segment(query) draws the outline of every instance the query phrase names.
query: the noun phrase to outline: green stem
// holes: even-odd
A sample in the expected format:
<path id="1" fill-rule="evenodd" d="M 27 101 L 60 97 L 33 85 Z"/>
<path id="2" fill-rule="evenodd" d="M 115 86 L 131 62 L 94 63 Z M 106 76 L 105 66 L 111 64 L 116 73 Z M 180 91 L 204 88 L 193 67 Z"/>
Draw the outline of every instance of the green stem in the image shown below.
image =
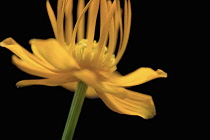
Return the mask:
<path id="1" fill-rule="evenodd" d="M 88 86 L 84 83 L 80 81 L 81 82 L 78 82 L 77 86 L 73 99 L 69 113 L 68 117 L 63 134 L 62 139 L 63 140 L 72 140 L 73 138 L 73 137 L 78 120 L 82 107 L 85 97 L 85 96 L 87 89 Z"/>

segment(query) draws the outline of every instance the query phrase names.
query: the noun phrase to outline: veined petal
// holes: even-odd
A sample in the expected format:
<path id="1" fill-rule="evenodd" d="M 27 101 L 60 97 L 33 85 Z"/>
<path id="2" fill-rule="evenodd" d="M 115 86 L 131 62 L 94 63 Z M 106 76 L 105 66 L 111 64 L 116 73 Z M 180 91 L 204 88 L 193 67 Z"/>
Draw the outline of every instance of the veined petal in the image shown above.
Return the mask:
<path id="1" fill-rule="evenodd" d="M 144 67 L 140 68 L 133 72 L 124 76 L 115 78 L 113 79 L 109 79 L 111 80 L 110 82 L 117 86 L 133 86 L 137 85 L 142 84 L 156 78 L 165 77 L 167 77 L 167 73 L 166 73 L 163 71 L 159 69 L 156 71 L 154 71 L 154 70 L 150 68 L 149 68 Z"/>
<path id="2" fill-rule="evenodd" d="M 137 115 L 143 117 L 144 119 L 148 119 L 153 117 L 155 114 L 155 107 L 151 96 L 143 94 L 128 90 L 124 90 L 126 91 L 126 96 L 122 98 L 117 97 L 112 94 L 105 93 L 101 92 L 97 92 L 99 96 L 108 107 L 112 110 L 118 113 L 122 114 L 133 115 Z"/>
<path id="3" fill-rule="evenodd" d="M 79 69 L 79 66 L 72 56 L 54 39 L 40 40 L 42 39 L 33 39 L 29 41 L 32 46 L 33 53 L 42 60 L 47 62 L 52 65 L 56 68 L 60 70 L 69 71 L 67 70 Z"/>
<path id="4" fill-rule="evenodd" d="M 89 98 L 93 99 L 94 98 L 98 98 L 98 96 L 96 92 L 92 87 L 88 86 L 88 88 L 86 92 L 86 97 Z M 65 89 L 72 91 L 73 93 L 76 89 L 77 85 L 78 82 L 69 82 L 67 83 L 62 85 L 62 87 L 67 88 Z"/>
<path id="5" fill-rule="evenodd" d="M 12 60 L 14 64 L 15 65 L 20 69 L 25 72 L 29 74 L 37 76 L 47 78 L 56 76 L 55 75 L 55 73 L 41 66 L 37 68 L 38 67 L 34 67 L 34 66 L 29 64 L 22 60 L 17 57 L 18 56 L 13 55 L 12 58 Z"/>

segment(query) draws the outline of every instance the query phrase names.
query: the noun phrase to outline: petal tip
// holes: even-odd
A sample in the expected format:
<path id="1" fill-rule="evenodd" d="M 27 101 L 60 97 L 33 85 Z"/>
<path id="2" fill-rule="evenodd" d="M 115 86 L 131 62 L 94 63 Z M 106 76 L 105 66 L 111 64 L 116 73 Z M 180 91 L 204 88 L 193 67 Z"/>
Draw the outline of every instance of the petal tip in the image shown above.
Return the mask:
<path id="1" fill-rule="evenodd" d="M 160 77 L 166 78 L 168 76 L 167 73 L 160 69 L 159 68 L 156 72 L 160 75 Z"/>
<path id="2" fill-rule="evenodd" d="M 150 119 L 154 118 L 156 114 L 156 110 L 154 108 L 154 111 L 153 111 L 148 114 L 144 116 L 140 116 L 147 120 Z"/>
<path id="3" fill-rule="evenodd" d="M 24 87 L 24 83 L 23 85 L 22 81 L 20 81 L 16 83 L 16 87 L 19 88 L 20 88 Z"/>
<path id="4" fill-rule="evenodd" d="M 149 99 L 147 106 L 148 104 L 147 111 L 144 111 L 146 112 L 142 115 L 140 116 L 143 117 L 145 119 L 151 119 L 156 115 L 156 111 L 154 103 L 152 99 L 152 96 L 150 100 Z"/>
<path id="5" fill-rule="evenodd" d="M 9 45 L 13 45 L 14 44 L 14 40 L 10 37 L 5 39 L 1 42 L 0 41 L 0 46 L 5 47 Z"/>
<path id="6" fill-rule="evenodd" d="M 16 84 L 17 89 L 18 88 L 22 88 L 23 87 Z"/>

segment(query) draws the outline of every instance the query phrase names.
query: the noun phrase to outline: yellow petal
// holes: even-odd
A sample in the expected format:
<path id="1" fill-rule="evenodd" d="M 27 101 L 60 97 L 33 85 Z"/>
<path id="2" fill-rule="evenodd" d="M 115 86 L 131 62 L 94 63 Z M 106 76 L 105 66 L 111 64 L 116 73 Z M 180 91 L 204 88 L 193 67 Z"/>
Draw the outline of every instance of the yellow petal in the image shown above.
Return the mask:
<path id="1" fill-rule="evenodd" d="M 88 25 L 87 30 L 87 37 L 86 37 L 88 40 L 88 44 L 87 42 L 88 46 L 88 50 L 90 46 L 91 49 L 92 47 L 92 43 L 94 39 L 95 32 L 95 28 L 97 16 L 99 7 L 99 1 L 93 1 L 90 6 L 89 8 L 88 15 L 88 21 L 87 25 L 88 23 L 87 27 Z"/>
<path id="2" fill-rule="evenodd" d="M 78 26 L 77 38 L 77 42 L 82 41 L 80 40 L 84 39 L 85 29 L 85 15 L 84 15 L 81 20 Z M 77 16 L 77 20 L 81 14 L 82 16 L 82 12 L 85 6 L 85 1 L 83 0 L 78 0 Z"/>
<path id="3" fill-rule="evenodd" d="M 98 96 L 94 89 L 92 87 L 88 86 L 88 88 L 86 92 L 86 97 L 88 98 L 92 98 L 90 99 L 94 98 L 97 98 Z M 71 91 L 74 92 L 76 90 L 77 82 L 69 82 L 67 83 L 62 85 L 62 87 L 66 88 L 66 89 Z"/>
<path id="4" fill-rule="evenodd" d="M 109 79 L 112 81 L 109 81 L 115 85 L 120 86 L 133 86 L 137 85 L 142 84 L 156 78 L 165 77 L 167 77 L 167 74 L 163 71 L 159 69 L 156 71 L 154 71 L 154 70 L 150 68 L 149 68 L 144 67 L 140 68 L 133 72 L 124 76 L 115 78 L 113 79 Z"/>
<path id="5" fill-rule="evenodd" d="M 110 9 L 105 22 L 103 25 L 104 25 L 102 28 L 100 35 L 100 37 L 98 43 L 98 48 L 100 49 L 97 49 L 98 53 L 96 54 L 99 55 L 94 57 L 96 58 L 100 58 L 97 56 L 100 56 L 103 51 L 101 51 L 107 38 L 108 33 L 110 24 L 113 17 L 114 13 L 116 9 L 116 0 L 114 0 L 114 1 Z"/>
<path id="6" fill-rule="evenodd" d="M 75 69 L 79 69 L 79 67 L 78 65 L 72 56 L 54 39 L 40 40 L 42 39 L 33 39 L 29 41 L 32 46 L 33 53 L 42 60 L 44 61 L 44 60 L 51 64 L 52 65 L 56 68 L 60 70 L 64 70 L 66 71 Z"/>
<path id="7" fill-rule="evenodd" d="M 105 82 L 110 82 L 111 79 L 121 77 L 122 75 L 117 71 L 112 72 L 112 73 L 104 71 L 97 71 L 99 75 L 99 77 L 98 77 L 100 81 Z"/>
<path id="8" fill-rule="evenodd" d="M 70 43 L 71 41 L 71 48 L 70 46 L 69 51 L 71 55 L 74 50 L 75 45 L 76 35 L 78 31 L 77 31 L 79 27 L 80 22 L 82 22 L 83 17 L 84 19 L 85 13 L 88 9 L 93 0 L 90 0 L 86 5 L 78 18 L 74 27 L 73 32 L 71 36 Z"/>
<path id="9" fill-rule="evenodd" d="M 126 49 L 129 37 L 131 24 L 131 7 L 130 0 L 127 1 L 129 2 L 125 1 L 124 6 L 124 30 L 123 37 L 120 43 L 119 49 L 116 57 L 116 61 L 115 65 L 117 65 L 118 61 L 119 62 L 123 55 Z"/>
<path id="10" fill-rule="evenodd" d="M 116 97 L 114 95 L 97 91 L 98 95 L 109 108 L 114 111 L 121 114 L 134 115 L 140 116 L 146 119 L 152 118 L 155 114 L 155 107 L 151 96 L 143 94 L 128 90 L 125 89 L 126 95 L 126 96 L 122 98 Z"/>
<path id="11" fill-rule="evenodd" d="M 66 2 L 65 11 L 65 20 L 66 18 L 65 23 L 65 41 L 67 45 L 70 45 L 70 41 L 73 30 L 73 16 L 72 12 L 73 8 L 73 0 L 69 0 Z"/>
<path id="12" fill-rule="evenodd" d="M 58 42 L 62 44 L 63 47 L 65 45 L 64 30 L 64 18 L 65 8 L 68 1 L 69 0 L 58 0 L 57 7 L 57 38 Z"/>
<path id="13" fill-rule="evenodd" d="M 73 82 L 78 81 L 76 78 L 69 74 L 70 75 L 65 75 L 59 76 L 55 78 L 43 79 L 25 80 L 20 81 L 16 83 L 17 87 L 22 87 L 34 85 L 38 85 L 53 86 L 59 86 L 69 82 Z"/>
<path id="14" fill-rule="evenodd" d="M 12 38 L 8 38 L 4 40 L 0 43 L 0 46 L 4 47 L 10 50 L 11 51 L 23 60 L 29 64 L 39 68 L 40 66 L 40 65 L 48 69 L 55 70 L 54 68 L 47 65 L 35 56 L 29 52 L 21 46 L 14 40 Z"/>
<path id="15" fill-rule="evenodd" d="M 58 79 L 37 79 L 33 80 L 23 80 L 16 83 L 17 88 L 18 87 L 22 87 L 35 85 L 39 85 L 52 86 L 57 86 L 61 84 L 64 84 L 62 83 L 58 83 L 56 80 Z"/>
<path id="16" fill-rule="evenodd" d="M 24 61 L 18 58 L 17 56 L 13 55 L 12 58 L 13 63 L 20 69 L 25 72 L 29 74 L 41 77 L 49 78 L 50 77 L 54 77 L 56 73 L 53 72 L 41 66 L 40 67 L 36 67 L 27 63 Z"/>
<path id="17" fill-rule="evenodd" d="M 51 6 L 49 2 L 49 0 L 47 0 L 46 3 L 47 12 L 52 26 L 55 37 L 58 38 L 57 33 L 57 24 L 55 15 Z"/>
<path id="18" fill-rule="evenodd" d="M 82 81 L 88 85 L 89 86 L 93 88 L 98 91 L 103 92 L 107 92 L 111 94 L 113 94 L 118 97 L 123 98 L 124 96 L 123 92 L 124 90 L 123 88 L 119 88 L 114 86 L 112 86 L 107 82 L 102 82 L 100 77 L 101 76 L 96 73 L 96 72 L 88 70 L 89 69 L 85 69 L 83 70 L 74 72 L 73 75 L 81 81 Z M 118 92 L 115 91 L 117 90 Z"/>

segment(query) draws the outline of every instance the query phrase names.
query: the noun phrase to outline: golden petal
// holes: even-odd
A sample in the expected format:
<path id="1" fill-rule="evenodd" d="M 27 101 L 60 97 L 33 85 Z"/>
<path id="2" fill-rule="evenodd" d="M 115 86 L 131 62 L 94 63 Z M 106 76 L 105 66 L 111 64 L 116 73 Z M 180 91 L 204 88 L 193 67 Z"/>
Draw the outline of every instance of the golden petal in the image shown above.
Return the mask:
<path id="1" fill-rule="evenodd" d="M 98 13 L 99 5 L 99 1 L 93 1 L 90 5 L 90 6 L 88 10 L 88 15 L 87 30 L 87 34 L 86 36 L 87 40 L 87 44 L 86 59 L 89 60 L 90 60 L 92 50 L 94 39 L 95 34 L 96 22 L 97 17 Z M 90 63 L 90 62 L 91 61 L 87 62 Z"/>
<path id="2" fill-rule="evenodd" d="M 19 57 L 27 63 L 35 67 L 39 67 L 41 66 L 51 70 L 55 70 L 55 71 L 57 70 L 53 67 L 51 67 L 39 59 L 34 55 L 28 51 L 18 44 L 15 40 L 11 38 L 8 38 L 4 40 L 0 43 L 0 46 L 4 47 L 8 49 Z"/>
<path id="3" fill-rule="evenodd" d="M 41 77 L 50 78 L 48 77 L 53 77 L 57 74 L 56 73 L 49 70 L 41 66 L 39 67 L 34 66 L 29 64 L 22 60 L 17 57 L 18 56 L 13 55 L 12 58 L 13 63 L 20 69 L 25 72 L 29 74 Z"/>
<path id="4" fill-rule="evenodd" d="M 134 115 L 140 116 L 146 119 L 152 118 L 156 113 L 155 111 L 155 107 L 151 96 L 136 92 L 128 90 L 125 89 L 126 95 L 125 97 L 121 98 L 114 96 L 114 95 L 102 92 L 97 92 L 99 96 L 108 107 L 112 110 L 116 112 L 121 114 Z M 116 92 L 118 92 L 117 90 Z"/>
<path id="5" fill-rule="evenodd" d="M 51 78 L 47 79 L 39 79 L 27 80 L 23 80 L 16 83 L 16 84 L 18 87 L 22 87 L 34 85 L 39 85 L 54 86 L 59 86 L 69 82 L 74 82 L 79 80 L 75 78 L 72 74 L 68 73 L 68 74 L 59 75 L 56 77 Z"/>
<path id="6" fill-rule="evenodd" d="M 52 65 L 56 68 L 60 70 L 68 71 L 69 70 L 77 69 L 81 68 L 79 66 L 72 56 L 54 39 L 40 40 L 42 39 L 33 39 L 29 41 L 32 46 L 33 53 L 42 60 L 44 61 L 44 60 L 48 62 L 48 63 Z"/>
<path id="7" fill-rule="evenodd" d="M 126 49 L 129 37 L 131 24 L 131 7 L 130 0 L 128 0 L 128 2 L 125 0 L 124 3 L 125 1 L 124 6 L 124 30 L 123 37 L 120 43 L 119 49 L 116 57 L 116 64 L 115 64 L 116 66 L 118 62 L 119 62 L 123 55 Z"/>
<path id="8" fill-rule="evenodd" d="M 92 43 L 94 39 L 95 29 L 96 22 L 99 6 L 99 1 L 93 1 L 90 6 L 88 10 L 88 18 L 87 33 L 87 37 L 86 37 L 88 40 L 88 45 L 90 41 L 91 44 Z M 90 47 L 92 47 L 91 45 Z"/>
<path id="9" fill-rule="evenodd" d="M 114 27 L 115 29 L 114 24 L 114 19 L 113 17 L 110 23 L 109 30 L 109 39 L 108 37 L 109 41 L 107 55 L 106 59 L 104 63 L 109 63 L 110 61 L 110 59 L 112 59 L 114 53 L 116 48 L 117 38 L 118 37 L 114 35 L 116 34 L 115 31 Z M 111 8 L 111 1 L 108 1 L 109 5 L 108 3 L 109 6 L 107 7 Z M 117 12 L 117 10 L 114 11 Z"/>
<path id="10" fill-rule="evenodd" d="M 94 72 L 87 69 L 83 69 L 83 70 L 75 72 L 74 71 L 74 76 L 75 76 L 79 79 L 85 83 L 90 86 L 94 86 L 97 82 L 101 82 L 99 81 L 98 81 L 96 73 L 94 73 Z"/>
<path id="11" fill-rule="evenodd" d="M 61 84 L 57 84 L 59 83 L 55 80 L 57 79 L 36 79 L 34 80 L 23 80 L 16 83 L 17 88 L 18 87 L 22 87 L 35 85 L 39 85 L 52 86 L 58 86 Z"/>
<path id="12" fill-rule="evenodd" d="M 62 44 L 62 46 L 65 46 L 64 29 L 64 17 L 66 5 L 68 1 L 69 0 L 58 0 L 57 7 L 57 39 L 60 44 Z"/>
<path id="13" fill-rule="evenodd" d="M 85 29 L 85 15 L 84 15 L 81 20 L 78 27 L 77 38 L 77 42 L 82 41 L 80 40 L 84 39 Z M 80 16 L 81 14 L 82 16 L 82 12 L 85 6 L 85 1 L 83 0 L 78 0 L 77 16 L 77 20 Z"/>
<path id="14" fill-rule="evenodd" d="M 70 41 L 73 30 L 73 16 L 72 12 L 73 8 L 73 0 L 69 0 L 66 2 L 65 11 L 65 20 L 66 18 L 65 23 L 65 41 L 67 45 L 70 45 L 71 42 Z"/>
<path id="15" fill-rule="evenodd" d="M 98 48 L 99 46 L 98 52 L 102 52 L 101 51 L 104 45 L 107 38 L 108 33 L 110 24 L 113 17 L 114 13 L 116 9 L 116 0 L 114 0 L 114 1 L 110 9 L 105 22 L 103 25 L 104 25 L 101 30 L 99 42 L 98 40 Z M 100 53 L 96 54 L 100 56 Z M 96 58 L 98 58 L 97 56 Z"/>
<path id="16" fill-rule="evenodd" d="M 101 82 L 109 82 L 111 79 L 121 77 L 122 75 L 117 71 L 115 71 L 112 73 L 104 71 L 96 71 L 98 72 L 98 76 L 100 77 L 98 77 Z"/>
<path id="17" fill-rule="evenodd" d="M 143 68 L 140 68 L 133 72 L 124 76 L 119 77 L 111 79 L 110 78 L 110 82 L 114 84 L 114 85 L 121 86 L 133 86 L 145 83 L 146 82 L 147 82 L 156 78 L 167 77 L 167 74 L 163 71 L 159 69 L 156 71 L 153 70 L 153 69 L 145 67 L 141 67 Z"/>
<path id="18" fill-rule="evenodd" d="M 118 97 L 119 96 L 120 98 L 124 97 L 123 90 L 124 92 L 124 88 L 120 88 L 113 86 L 112 86 L 107 82 L 102 82 L 101 79 L 100 74 L 99 76 L 96 72 L 88 70 L 89 69 L 83 69 L 85 70 L 78 71 L 73 73 L 73 75 L 79 79 L 79 80 L 84 82 L 85 83 L 89 86 L 93 88 L 98 91 L 105 92 L 109 92 L 107 93 L 113 94 Z M 120 91 L 117 94 L 116 90 Z"/>
<path id="19" fill-rule="evenodd" d="M 101 0 L 100 5 L 100 31 L 102 31 L 102 27 L 103 27 L 107 17 L 108 13 L 107 5 L 107 1 L 105 0 Z"/>
<path id="20" fill-rule="evenodd" d="M 85 13 L 88 9 L 93 0 L 90 0 L 86 5 L 78 18 L 74 27 L 73 32 L 71 36 L 70 43 L 71 41 L 71 46 L 72 47 L 68 48 L 71 55 L 74 50 L 75 45 L 76 35 L 77 34 L 80 23 L 80 21 L 81 23 L 85 15 Z"/>
<path id="21" fill-rule="evenodd" d="M 76 89 L 77 83 L 79 82 L 69 82 L 60 86 L 63 86 L 61 87 L 67 88 L 65 89 L 72 91 L 73 93 Z M 86 92 L 86 97 L 89 98 L 94 99 L 92 98 L 97 98 L 98 96 L 94 89 L 92 87 L 88 86 L 88 88 Z"/>
<path id="22" fill-rule="evenodd" d="M 51 6 L 49 2 L 49 0 L 47 0 L 46 3 L 47 12 L 52 26 L 55 37 L 58 38 L 57 31 L 57 23 L 55 15 Z"/>

